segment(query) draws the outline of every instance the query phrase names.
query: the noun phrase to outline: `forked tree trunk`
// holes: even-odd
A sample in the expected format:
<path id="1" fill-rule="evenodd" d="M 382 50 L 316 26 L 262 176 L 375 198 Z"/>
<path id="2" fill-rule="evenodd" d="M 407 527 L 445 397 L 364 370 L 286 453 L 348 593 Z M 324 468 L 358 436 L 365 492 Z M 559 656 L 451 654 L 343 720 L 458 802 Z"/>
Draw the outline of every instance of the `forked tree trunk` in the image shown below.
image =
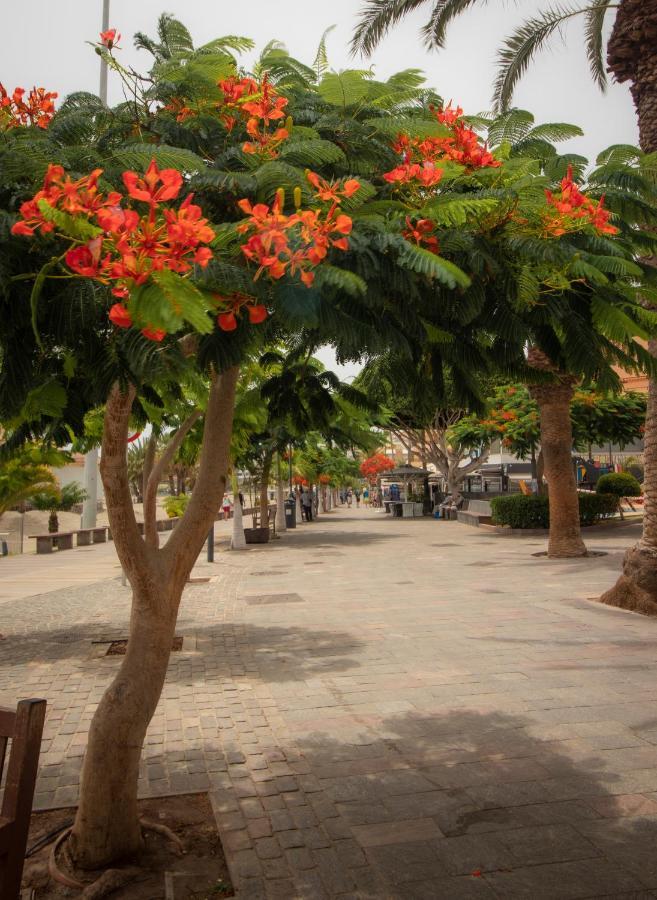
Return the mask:
<path id="1" fill-rule="evenodd" d="M 124 392 L 115 384 L 107 401 L 100 468 L 116 551 L 133 590 L 127 653 L 116 676 L 104 694 L 91 723 L 81 779 L 80 800 L 70 842 L 71 853 L 77 865 L 85 869 L 98 869 L 140 851 L 142 840 L 136 805 L 140 755 L 146 730 L 156 708 L 165 679 L 182 590 L 201 550 L 222 498 L 226 486 L 235 392 L 238 370 L 236 366 L 217 378 L 213 377 L 206 414 L 198 480 L 184 516 L 164 548 L 157 550 L 140 537 L 130 496 L 125 452 L 129 418 L 135 393 L 133 387 Z"/>
<path id="2" fill-rule="evenodd" d="M 657 3 L 653 0 L 621 0 L 608 46 L 608 66 L 619 82 L 629 82 L 637 114 L 641 147 L 646 152 L 657 152 Z M 648 407 L 645 421 L 644 448 L 645 473 L 644 478 L 644 509 L 642 539 L 625 553 L 623 572 L 615 586 L 600 597 L 603 603 L 657 616 L 657 382 L 652 378 L 649 383 Z M 651 340 L 649 348 L 653 356 L 657 355 L 657 342 Z"/>
<path id="3" fill-rule="evenodd" d="M 550 383 L 529 386 L 530 394 L 539 407 L 541 442 L 545 476 L 547 480 L 550 515 L 548 558 L 568 558 L 586 556 L 587 550 L 581 536 L 579 512 L 579 500 L 572 458 L 572 428 L 570 414 L 570 404 L 574 391 L 575 378 L 556 373 L 552 362 L 537 348 L 531 348 L 528 355 L 528 363 L 536 369 L 554 372 L 556 380 Z"/>

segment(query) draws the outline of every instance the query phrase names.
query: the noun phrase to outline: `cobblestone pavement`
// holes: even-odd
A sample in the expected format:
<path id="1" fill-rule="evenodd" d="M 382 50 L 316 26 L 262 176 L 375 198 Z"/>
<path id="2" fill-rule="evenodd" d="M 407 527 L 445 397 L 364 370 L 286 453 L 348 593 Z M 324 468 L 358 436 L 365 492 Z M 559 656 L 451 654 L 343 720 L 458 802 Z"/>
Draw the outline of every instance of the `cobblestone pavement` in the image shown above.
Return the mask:
<path id="1" fill-rule="evenodd" d="M 636 527 L 590 532 L 589 544 L 609 555 L 561 563 L 533 557 L 545 541 L 492 536 L 453 522 L 391 520 L 377 511 L 336 512 L 286 534 L 282 540 L 244 553 L 219 553 L 215 565 L 200 564 L 197 573 L 215 580 L 186 588 L 178 629 L 184 640 L 182 652 L 173 654 L 165 690 L 147 736 L 140 787 L 142 795 L 209 790 L 239 898 L 564 898 L 657 896 L 657 621 L 597 605 L 590 600 L 615 581 L 623 550 L 636 538 Z M 13 704 L 18 696 L 46 696 L 49 707 L 36 801 L 40 808 L 74 803 L 89 719 L 119 659 L 102 655 L 109 640 L 125 635 L 129 594 L 117 578 L 4 602 L 0 609 L 0 703 Z"/>

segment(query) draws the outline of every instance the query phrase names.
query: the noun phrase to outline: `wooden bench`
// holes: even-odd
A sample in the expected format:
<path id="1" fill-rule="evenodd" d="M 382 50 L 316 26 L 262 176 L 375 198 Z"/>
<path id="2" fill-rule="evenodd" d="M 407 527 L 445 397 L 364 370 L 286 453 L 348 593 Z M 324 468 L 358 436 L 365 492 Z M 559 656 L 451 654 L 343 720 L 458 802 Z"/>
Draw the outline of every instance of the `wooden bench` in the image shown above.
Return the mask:
<path id="1" fill-rule="evenodd" d="M 30 539 L 36 539 L 36 554 L 52 553 L 56 541 L 59 550 L 64 550 L 73 549 L 73 540 L 74 532 L 57 532 L 38 535 L 30 535 Z"/>
<path id="2" fill-rule="evenodd" d="M 46 700 L 28 699 L 19 702 L 16 711 L 0 708 L 0 775 L 2 774 L 8 739 L 12 741 L 8 764 L 4 796 L 0 813 L 0 897 L 4 900 L 17 900 L 20 896 L 22 875 L 33 801 L 46 708 Z"/>

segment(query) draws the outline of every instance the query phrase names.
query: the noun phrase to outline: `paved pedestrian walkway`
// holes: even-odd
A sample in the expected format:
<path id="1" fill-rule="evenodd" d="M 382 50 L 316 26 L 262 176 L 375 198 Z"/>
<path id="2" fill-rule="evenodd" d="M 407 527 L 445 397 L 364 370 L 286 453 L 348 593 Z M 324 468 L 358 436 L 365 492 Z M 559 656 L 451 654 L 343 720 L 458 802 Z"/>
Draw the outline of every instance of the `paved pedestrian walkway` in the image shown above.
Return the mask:
<path id="1" fill-rule="evenodd" d="M 497 537 L 451 522 L 392 520 L 376 510 L 350 510 L 324 516 L 271 544 L 241 553 L 219 553 L 214 565 L 199 563 L 198 573 L 214 580 L 187 586 L 177 632 L 185 637 L 182 652 L 173 654 L 165 689 L 147 736 L 140 787 L 142 795 L 209 790 L 239 897 L 322 898 L 640 898 L 657 896 L 657 622 L 596 604 L 590 600 L 615 581 L 624 549 L 636 538 L 636 528 L 591 532 L 588 543 L 609 555 L 561 563 L 533 557 L 545 541 Z M 18 695 L 46 696 L 49 708 L 37 798 L 40 807 L 74 803 L 89 719 L 120 659 L 103 656 L 108 641 L 125 635 L 130 593 L 116 577 L 7 601 L 0 607 L 0 703 L 13 703 Z"/>

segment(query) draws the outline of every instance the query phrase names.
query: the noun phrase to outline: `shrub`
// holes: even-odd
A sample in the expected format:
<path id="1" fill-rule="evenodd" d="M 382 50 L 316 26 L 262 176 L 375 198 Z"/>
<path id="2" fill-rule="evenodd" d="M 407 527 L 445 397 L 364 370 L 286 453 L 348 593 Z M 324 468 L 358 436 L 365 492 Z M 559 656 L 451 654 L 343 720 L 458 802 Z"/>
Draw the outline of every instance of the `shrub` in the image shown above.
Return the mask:
<path id="1" fill-rule="evenodd" d="M 628 472 L 622 472 L 620 473 L 611 473 L 603 475 L 598 479 L 596 486 L 596 490 L 598 494 L 612 495 L 618 498 L 626 497 L 641 496 L 641 486 L 639 482 L 633 475 Z"/>
<path id="2" fill-rule="evenodd" d="M 507 496 L 492 498 L 491 505 L 494 523 L 508 526 L 515 529 L 549 528 L 549 503 L 547 495 L 531 495 L 515 494 Z M 585 526 L 592 525 L 598 520 L 612 516 L 617 512 L 617 501 L 615 496 L 585 492 L 579 492 L 580 525 Z"/>
<path id="3" fill-rule="evenodd" d="M 182 494 L 177 496 L 167 496 L 164 500 L 163 504 L 166 512 L 169 518 L 179 517 L 183 515 L 189 502 L 189 495 Z"/>

